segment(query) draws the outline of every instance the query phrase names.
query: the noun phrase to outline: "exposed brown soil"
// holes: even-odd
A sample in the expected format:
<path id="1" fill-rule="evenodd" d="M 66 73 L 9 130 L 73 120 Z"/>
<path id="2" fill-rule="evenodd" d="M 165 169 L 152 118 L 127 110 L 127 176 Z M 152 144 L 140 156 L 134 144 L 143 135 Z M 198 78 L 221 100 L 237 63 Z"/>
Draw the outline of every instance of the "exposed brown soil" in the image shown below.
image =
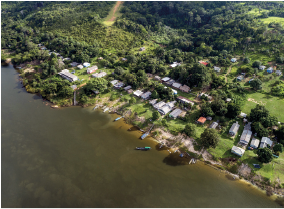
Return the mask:
<path id="1" fill-rule="evenodd" d="M 108 21 L 114 21 L 116 19 L 115 14 L 116 11 L 122 2 L 123 1 L 117 1 L 116 5 L 115 5 L 111 19 Z"/>

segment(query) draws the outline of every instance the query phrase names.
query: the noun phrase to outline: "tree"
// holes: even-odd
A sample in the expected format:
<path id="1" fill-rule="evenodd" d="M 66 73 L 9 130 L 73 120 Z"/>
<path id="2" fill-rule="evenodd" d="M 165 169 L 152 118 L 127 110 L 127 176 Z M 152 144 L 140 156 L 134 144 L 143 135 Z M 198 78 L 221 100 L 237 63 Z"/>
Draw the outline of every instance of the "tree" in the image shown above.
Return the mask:
<path id="1" fill-rule="evenodd" d="M 219 137 L 218 132 L 214 129 L 207 129 L 201 134 L 200 141 L 202 146 L 206 148 L 207 148 L 211 147 L 216 148 L 217 145 L 219 141 Z"/>
<path id="2" fill-rule="evenodd" d="M 260 148 L 257 150 L 257 154 L 259 158 L 259 161 L 263 163 L 267 163 L 271 162 L 273 158 L 273 154 L 271 150 L 270 149 L 266 147 L 267 148 Z"/>
<path id="3" fill-rule="evenodd" d="M 282 154 L 283 150 L 283 145 L 281 144 L 276 144 L 275 146 L 274 144 L 273 150 L 276 152 L 281 152 Z"/>
<path id="4" fill-rule="evenodd" d="M 157 120 L 160 116 L 159 112 L 158 111 L 154 111 L 152 114 L 152 116 L 153 120 Z"/>
<path id="5" fill-rule="evenodd" d="M 258 60 L 257 60 L 253 62 L 252 67 L 256 68 L 260 68 L 259 67 L 262 63 Z"/>
<path id="6" fill-rule="evenodd" d="M 136 99 L 133 97 L 129 100 L 129 104 L 133 104 L 136 103 Z"/>
<path id="7" fill-rule="evenodd" d="M 190 123 L 191 124 L 187 124 L 185 127 L 184 131 L 187 136 L 195 136 L 196 134 L 196 130 L 197 126 L 194 124 Z"/>
<path id="8" fill-rule="evenodd" d="M 124 74 L 124 71 L 122 67 L 118 66 L 119 67 L 115 68 L 114 73 L 120 75 Z"/>
<path id="9" fill-rule="evenodd" d="M 250 63 L 250 59 L 247 57 L 246 56 L 243 62 L 247 64 Z"/>
<path id="10" fill-rule="evenodd" d="M 260 79 L 257 78 L 255 79 L 250 82 L 250 86 L 256 90 L 262 89 L 262 83 Z"/>
<path id="11" fill-rule="evenodd" d="M 277 130 L 275 132 L 275 136 L 277 137 L 278 141 L 281 141 L 279 142 L 283 141 L 284 142 L 284 126 L 282 126 Z M 283 144 L 284 146 L 284 143 L 281 144 Z"/>
<path id="12" fill-rule="evenodd" d="M 151 95 L 152 98 L 155 99 L 159 98 L 159 95 L 156 90 L 154 90 Z"/>
<path id="13" fill-rule="evenodd" d="M 228 112 L 227 112 L 226 116 L 230 118 L 234 118 L 240 114 L 241 113 L 241 109 L 240 105 L 235 104 L 233 103 L 229 103 L 227 108 Z"/>

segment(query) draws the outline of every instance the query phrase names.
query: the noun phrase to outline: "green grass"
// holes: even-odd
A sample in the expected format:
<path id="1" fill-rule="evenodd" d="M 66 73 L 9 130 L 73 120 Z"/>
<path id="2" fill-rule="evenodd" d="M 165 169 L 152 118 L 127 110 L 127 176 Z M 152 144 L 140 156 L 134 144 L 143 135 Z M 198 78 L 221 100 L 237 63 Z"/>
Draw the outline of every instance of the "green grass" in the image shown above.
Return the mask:
<path id="1" fill-rule="evenodd" d="M 279 24 L 284 24 L 284 18 L 280 17 L 267 17 L 269 18 L 259 19 L 266 24 L 268 24 L 272 22 L 281 23 Z"/>
<path id="2" fill-rule="evenodd" d="M 258 16 L 262 15 L 264 12 L 268 12 L 269 10 L 262 9 L 259 13 L 259 9 L 257 8 L 253 9 L 252 10 L 248 12 L 248 14 L 252 14 Z"/>
<path id="3" fill-rule="evenodd" d="M 268 94 L 263 94 L 258 92 L 254 92 L 249 94 L 248 93 L 248 98 L 249 98 L 253 99 L 259 103 L 262 102 L 272 115 L 276 116 L 279 120 L 279 121 L 284 122 L 284 114 L 280 114 L 284 112 L 284 99 L 280 99 L 279 97 L 275 97 Z M 244 106 L 242 110 L 243 113 L 249 114 L 251 111 L 257 104 L 251 101 L 246 101 Z"/>
<path id="4" fill-rule="evenodd" d="M 123 3 L 124 2 L 122 2 L 117 9 L 115 13 L 114 14 L 114 10 L 116 5 L 116 3 L 110 11 L 108 15 L 104 20 L 103 22 L 106 26 L 110 26 L 113 25 L 114 21 L 110 21 L 110 20 L 114 15 L 116 18 L 121 16 L 123 14 L 119 12 L 122 7 Z"/>

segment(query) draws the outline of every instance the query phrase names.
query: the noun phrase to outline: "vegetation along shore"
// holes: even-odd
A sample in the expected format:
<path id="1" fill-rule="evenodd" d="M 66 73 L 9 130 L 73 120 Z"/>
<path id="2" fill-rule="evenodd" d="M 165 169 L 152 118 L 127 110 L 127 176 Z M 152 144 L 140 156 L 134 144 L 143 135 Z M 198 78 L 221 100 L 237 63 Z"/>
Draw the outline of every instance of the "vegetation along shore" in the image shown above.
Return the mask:
<path id="1" fill-rule="evenodd" d="M 100 106 L 124 116 L 124 121 L 147 131 L 154 125 L 150 135 L 159 141 L 158 147 L 172 150 L 171 155 L 178 155 L 180 163 L 188 164 L 191 158 L 198 159 L 246 180 L 272 194 L 284 195 L 284 113 L 284 2 L 122 2 L 1 2 L 2 12 L 1 62 L 12 62 L 20 74 L 20 80 L 28 92 L 39 94 L 55 108 L 74 105 L 87 106 Z"/>

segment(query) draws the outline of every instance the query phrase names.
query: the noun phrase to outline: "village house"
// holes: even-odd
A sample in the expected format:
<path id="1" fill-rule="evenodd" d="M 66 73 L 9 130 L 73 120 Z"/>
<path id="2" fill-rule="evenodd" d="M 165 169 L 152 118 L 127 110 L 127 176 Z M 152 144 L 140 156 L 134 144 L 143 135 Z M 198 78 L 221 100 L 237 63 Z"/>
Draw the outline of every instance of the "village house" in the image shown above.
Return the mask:
<path id="1" fill-rule="evenodd" d="M 251 147 L 255 149 L 257 149 L 259 145 L 260 141 L 260 140 L 253 138 L 250 144 Z"/>
<path id="2" fill-rule="evenodd" d="M 115 84 L 114 87 L 114 88 L 119 89 L 125 85 L 123 82 L 119 82 Z"/>
<path id="3" fill-rule="evenodd" d="M 154 79 L 158 81 L 162 80 L 161 79 L 159 76 L 155 76 Z"/>
<path id="4" fill-rule="evenodd" d="M 175 119 L 182 113 L 182 110 L 181 110 L 177 108 L 178 109 L 173 110 L 169 115 L 169 117 L 171 117 Z"/>
<path id="5" fill-rule="evenodd" d="M 152 106 L 154 107 L 154 108 L 158 110 L 159 109 L 163 107 L 166 103 L 163 101 L 161 101 Z"/>
<path id="6" fill-rule="evenodd" d="M 181 84 L 176 82 L 175 81 L 172 85 L 173 88 L 178 89 L 183 85 Z"/>
<path id="7" fill-rule="evenodd" d="M 165 85 L 169 86 L 173 86 L 171 85 L 176 81 L 172 79 L 168 80 L 170 81 L 165 82 Z"/>
<path id="8" fill-rule="evenodd" d="M 68 58 L 63 58 L 63 61 L 70 61 L 71 59 L 67 57 Z"/>
<path id="9" fill-rule="evenodd" d="M 128 92 L 126 93 L 131 94 L 133 91 L 133 89 L 130 89 L 126 91 Z"/>
<path id="10" fill-rule="evenodd" d="M 140 51 L 144 51 L 145 49 L 145 47 L 142 47 L 138 50 Z"/>
<path id="11" fill-rule="evenodd" d="M 138 90 L 137 90 L 133 92 L 134 95 L 138 97 L 139 97 L 144 93 L 142 91 Z"/>
<path id="12" fill-rule="evenodd" d="M 119 80 L 114 80 L 110 82 L 112 85 L 115 85 L 118 81 Z"/>
<path id="13" fill-rule="evenodd" d="M 149 91 L 147 91 L 147 92 L 141 95 L 141 98 L 145 100 L 149 99 L 152 93 Z"/>
<path id="14" fill-rule="evenodd" d="M 209 128 L 216 129 L 216 128 L 218 125 L 218 123 L 217 122 L 213 122 L 209 127 Z"/>
<path id="15" fill-rule="evenodd" d="M 234 63 L 238 60 L 236 58 L 232 58 L 231 61 L 232 62 Z"/>
<path id="16" fill-rule="evenodd" d="M 206 122 L 206 118 L 204 117 L 200 117 L 197 121 L 197 123 L 202 124 L 204 124 Z"/>
<path id="17" fill-rule="evenodd" d="M 267 67 L 264 66 L 259 66 L 259 70 L 263 70 Z"/>
<path id="18" fill-rule="evenodd" d="M 95 64 L 95 66 L 93 66 L 89 68 L 87 68 L 87 74 L 91 74 L 95 72 L 95 71 L 99 69 L 98 68 Z"/>
<path id="19" fill-rule="evenodd" d="M 150 100 L 149 103 L 150 104 L 153 106 L 157 103 L 157 99 L 152 99 L 154 100 Z"/>
<path id="20" fill-rule="evenodd" d="M 70 81 L 70 82 L 74 82 L 74 81 L 78 80 L 78 77 L 70 73 L 68 69 L 65 69 L 60 72 L 58 74 L 62 77 Z"/>
<path id="21" fill-rule="evenodd" d="M 123 61 L 127 61 L 127 59 L 125 58 L 120 59 Z"/>
<path id="22" fill-rule="evenodd" d="M 243 113 L 244 112 L 241 112 L 240 117 L 246 118 L 247 114 Z"/>
<path id="23" fill-rule="evenodd" d="M 158 110 L 160 113 L 164 115 L 170 112 L 173 108 L 176 101 L 171 101 L 173 102 L 169 102 L 167 103 L 159 109 Z"/>
<path id="24" fill-rule="evenodd" d="M 182 92 L 189 93 L 190 89 L 191 88 L 186 85 L 182 85 L 184 86 L 180 86 L 180 89 Z"/>
<path id="25" fill-rule="evenodd" d="M 126 91 L 132 88 L 129 84 L 128 86 L 123 89 Z"/>
<path id="26" fill-rule="evenodd" d="M 165 78 L 161 79 L 162 82 L 166 82 L 170 80 L 172 80 L 168 77 L 163 77 Z"/>
<path id="27" fill-rule="evenodd" d="M 236 146 L 233 146 L 231 150 L 231 153 L 235 154 L 241 157 L 242 157 L 245 152 L 245 150 Z"/>
<path id="28" fill-rule="evenodd" d="M 236 120 L 236 124 L 235 122 L 231 127 L 229 131 L 229 133 L 231 136 L 235 136 L 236 135 L 238 131 L 240 126 Z"/>
<path id="29" fill-rule="evenodd" d="M 73 67 L 79 66 L 78 65 L 80 64 L 76 62 L 73 62 L 69 64 Z M 83 67 L 83 66 L 82 65 L 82 67 Z"/>
<path id="30" fill-rule="evenodd" d="M 239 75 L 237 78 L 237 81 L 241 81 L 245 78 L 244 77 L 243 75 Z"/>
<path id="31" fill-rule="evenodd" d="M 192 107 L 194 104 L 194 102 L 184 97 L 180 96 L 178 96 L 177 99 L 179 102 L 184 103 L 191 104 Z"/>
<path id="32" fill-rule="evenodd" d="M 101 78 L 107 75 L 107 73 L 105 72 L 102 72 L 98 73 L 92 74 L 92 77 L 97 78 Z"/>
<path id="33" fill-rule="evenodd" d="M 267 69 L 267 73 L 271 74 L 272 72 L 273 74 L 273 69 L 274 68 L 270 67 Z"/>
<path id="34" fill-rule="evenodd" d="M 99 57 L 98 60 L 103 60 L 103 57 Z"/>
<path id="35" fill-rule="evenodd" d="M 203 61 L 199 61 L 199 63 L 205 65 L 206 67 L 209 63 Z"/>
<path id="36" fill-rule="evenodd" d="M 86 62 L 84 63 L 83 64 L 84 67 L 89 67 L 90 65 L 90 63 Z"/>
<path id="37" fill-rule="evenodd" d="M 148 76 L 146 77 L 152 77 L 153 75 L 149 73 L 145 74 Z"/>
<path id="38" fill-rule="evenodd" d="M 219 74 L 221 70 L 221 68 L 214 66 L 214 71 L 218 72 Z"/>
<path id="39" fill-rule="evenodd" d="M 283 73 L 279 70 L 276 70 L 276 74 L 277 76 L 281 76 L 282 74 Z"/>
<path id="40" fill-rule="evenodd" d="M 201 93 L 201 95 L 200 93 L 198 97 L 201 98 L 202 96 L 203 95 L 207 97 L 209 99 L 207 100 L 212 100 L 212 97 L 207 94 Z"/>
<path id="41" fill-rule="evenodd" d="M 177 62 L 172 62 L 174 63 L 170 65 L 170 68 L 174 68 L 181 65 L 181 64 Z"/>
<path id="42" fill-rule="evenodd" d="M 230 102 L 231 100 L 231 98 L 227 98 L 226 101 L 226 102 Z"/>
<path id="43" fill-rule="evenodd" d="M 262 137 L 260 145 L 260 148 L 270 147 L 269 148 L 271 147 L 273 143 L 270 139 L 271 138 L 266 137 Z"/>
<path id="44" fill-rule="evenodd" d="M 250 141 L 252 134 L 253 133 L 249 130 L 244 130 L 242 134 L 240 139 L 240 143 L 244 145 L 248 145 L 248 144 Z"/>
<path id="45" fill-rule="evenodd" d="M 212 117 L 208 116 L 207 115 L 206 120 L 211 121 L 212 119 Z"/>

